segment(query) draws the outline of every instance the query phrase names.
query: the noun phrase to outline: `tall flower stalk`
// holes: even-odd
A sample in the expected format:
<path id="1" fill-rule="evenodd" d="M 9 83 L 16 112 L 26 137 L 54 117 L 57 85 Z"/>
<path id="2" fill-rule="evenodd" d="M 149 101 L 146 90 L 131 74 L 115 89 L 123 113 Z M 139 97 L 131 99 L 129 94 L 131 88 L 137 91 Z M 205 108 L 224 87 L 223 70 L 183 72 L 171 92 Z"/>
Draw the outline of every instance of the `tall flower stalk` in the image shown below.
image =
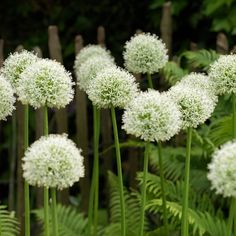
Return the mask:
<path id="1" fill-rule="evenodd" d="M 144 220 L 145 212 L 146 194 L 146 185 L 147 179 L 148 167 L 148 163 L 150 148 L 150 144 L 148 141 L 145 146 L 144 158 L 143 169 L 143 182 L 141 192 L 141 207 L 140 224 L 139 235 L 142 236 L 143 236 L 144 230 Z"/>
<path id="2" fill-rule="evenodd" d="M 29 185 L 26 180 L 25 182 L 24 180 L 24 199 L 25 217 L 25 236 L 30 236 L 30 196 Z M 24 105 L 24 151 L 26 151 L 28 147 L 29 143 L 29 107 L 28 105 Z"/>
<path id="3" fill-rule="evenodd" d="M 181 231 L 181 235 L 183 236 L 187 236 L 188 234 L 188 207 L 189 189 L 190 170 L 191 146 L 192 134 L 192 129 L 190 126 L 187 130 L 187 138 L 186 153 L 185 166 L 184 185 L 184 194 L 182 208 L 183 206 L 182 214 Z"/>
<path id="4" fill-rule="evenodd" d="M 163 205 L 164 221 L 166 231 L 168 234 L 167 218 L 165 206 L 165 201 L 164 180 L 162 162 L 161 147 L 160 142 L 168 140 L 173 136 L 179 132 L 182 123 L 180 111 L 177 106 L 172 100 L 172 99 L 165 94 L 161 94 L 157 91 L 153 90 L 149 90 L 148 92 L 142 93 L 131 101 L 129 105 L 126 109 L 123 116 L 123 128 L 126 132 L 142 139 L 147 142 L 151 142 L 156 141 L 158 144 L 160 174 L 161 178 L 162 198 Z M 144 158 L 143 181 L 142 189 L 141 214 L 139 233 L 140 236 L 144 235 L 144 218 L 145 214 L 146 192 L 146 177 L 148 169 L 148 145 L 146 148 Z"/>
<path id="5" fill-rule="evenodd" d="M 93 223 L 93 235 L 96 235 L 97 229 L 98 216 L 99 190 L 99 146 L 100 126 L 100 109 L 95 106 L 93 106 L 93 117 L 94 137 L 94 156 L 93 167 L 92 182 L 90 191 L 89 202 L 88 224 L 89 235 L 91 235 L 92 221 Z"/>
<path id="6" fill-rule="evenodd" d="M 49 189 L 46 185 L 44 188 L 44 234 L 45 236 L 49 236 L 50 235 L 49 226 Z M 44 108 L 44 135 L 47 136 L 48 134 L 48 110 L 46 106 Z"/>

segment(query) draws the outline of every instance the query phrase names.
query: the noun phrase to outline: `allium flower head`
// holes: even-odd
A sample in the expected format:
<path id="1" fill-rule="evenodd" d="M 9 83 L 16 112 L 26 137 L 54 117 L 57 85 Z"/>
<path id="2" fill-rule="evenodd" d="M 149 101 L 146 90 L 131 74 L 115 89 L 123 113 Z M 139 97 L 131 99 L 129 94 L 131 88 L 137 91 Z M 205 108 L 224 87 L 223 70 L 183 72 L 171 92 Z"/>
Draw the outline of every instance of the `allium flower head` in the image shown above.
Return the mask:
<path id="1" fill-rule="evenodd" d="M 14 104 L 15 100 L 14 93 L 13 89 L 11 85 L 3 76 L 4 75 L 0 75 L 0 120 L 5 120 L 8 115 L 11 115 L 14 109 Z"/>
<path id="2" fill-rule="evenodd" d="M 150 90 L 148 92 L 144 92 L 132 100 L 129 105 L 126 109 L 123 116 L 123 128 L 126 132 L 142 139 L 146 141 L 164 141 L 169 140 L 173 136 L 178 133 L 181 127 L 182 122 L 181 118 L 181 114 L 176 104 L 171 98 L 164 93 L 160 94 L 158 91 Z"/>
<path id="3" fill-rule="evenodd" d="M 216 100 L 212 99 L 212 97 L 204 90 L 197 89 L 189 86 L 184 86 L 180 84 L 177 84 L 170 89 L 168 93 L 179 106 L 182 116 L 183 121 L 182 126 L 182 128 L 192 127 L 195 128 L 200 124 L 205 122 L 211 115 L 214 110 L 216 104 Z"/>
<path id="4" fill-rule="evenodd" d="M 114 64 L 112 60 L 110 60 L 110 58 L 102 56 L 93 56 L 87 60 L 81 65 L 76 73 L 78 82 L 79 85 L 82 90 L 87 91 L 89 83 L 90 83 L 97 74 L 97 73 L 106 68 L 110 68 L 110 67 L 114 66 Z"/>
<path id="5" fill-rule="evenodd" d="M 167 50 L 165 44 L 156 35 L 146 34 L 139 34 L 132 37 L 130 41 L 126 42 L 124 54 L 125 66 L 127 70 L 133 73 L 148 73 L 152 74 L 159 71 L 167 62 L 168 60 Z"/>
<path id="6" fill-rule="evenodd" d="M 212 187 L 212 189 L 215 189 L 217 194 L 221 194 L 225 197 L 236 197 L 236 147 L 236 143 L 235 139 L 232 143 L 232 141 L 226 143 L 219 149 L 214 152 L 213 157 L 211 162 L 208 166 L 209 171 L 208 175 L 208 179 L 210 180 Z"/>
<path id="7" fill-rule="evenodd" d="M 81 50 L 76 57 L 74 68 L 75 71 L 78 71 L 79 67 L 90 58 L 94 56 L 101 56 L 106 57 L 112 61 L 113 62 L 114 62 L 114 58 L 111 55 L 110 51 L 107 50 L 99 45 L 88 45 Z"/>
<path id="8" fill-rule="evenodd" d="M 15 52 L 14 54 L 10 54 L 8 58 L 4 61 L 2 70 L 1 71 L 6 78 L 6 80 L 7 78 L 15 90 L 21 73 L 29 66 L 34 63 L 39 59 L 37 56 L 30 52 L 25 50 L 21 51 L 23 52 Z"/>
<path id="9" fill-rule="evenodd" d="M 179 83 L 180 84 L 184 86 L 188 86 L 201 90 L 205 90 L 209 95 L 210 96 L 216 101 L 218 100 L 218 98 L 216 94 L 216 90 L 214 84 L 210 78 L 208 76 L 201 73 L 191 73 L 183 77 Z"/>
<path id="10" fill-rule="evenodd" d="M 223 55 L 219 57 L 219 59 L 212 64 L 209 71 L 209 76 L 212 81 L 215 85 L 216 91 L 219 95 L 224 94 L 236 94 L 236 55 Z"/>
<path id="11" fill-rule="evenodd" d="M 76 145 L 72 141 L 68 139 L 66 135 L 51 135 L 42 137 L 31 145 L 27 150 L 23 159 L 23 175 L 26 181 L 31 185 L 41 187 L 54 187 L 58 189 L 62 189 L 70 187 L 82 177 L 84 176 L 83 158 L 81 155 L 81 150 L 77 149 Z"/>
<path id="12" fill-rule="evenodd" d="M 116 107 L 123 108 L 128 105 L 131 99 L 137 95 L 138 89 L 135 80 L 134 76 L 124 70 L 117 67 L 112 67 L 103 70 L 97 74 L 97 76 L 93 79 L 93 83 L 90 83 L 87 93 L 89 98 L 93 103 L 95 105 L 101 108 L 105 108 Z"/>
<path id="13" fill-rule="evenodd" d="M 29 104 L 35 108 L 46 106 L 53 108 L 62 108 L 66 106 L 73 98 L 74 91 L 72 87 L 74 83 L 72 82 L 72 78 L 69 72 L 67 72 L 63 66 L 59 63 L 55 61 L 47 59 L 42 59 L 37 62 L 26 68 L 24 72 L 20 76 L 19 84 L 17 88 L 17 92 L 20 100 L 23 104 Z"/>

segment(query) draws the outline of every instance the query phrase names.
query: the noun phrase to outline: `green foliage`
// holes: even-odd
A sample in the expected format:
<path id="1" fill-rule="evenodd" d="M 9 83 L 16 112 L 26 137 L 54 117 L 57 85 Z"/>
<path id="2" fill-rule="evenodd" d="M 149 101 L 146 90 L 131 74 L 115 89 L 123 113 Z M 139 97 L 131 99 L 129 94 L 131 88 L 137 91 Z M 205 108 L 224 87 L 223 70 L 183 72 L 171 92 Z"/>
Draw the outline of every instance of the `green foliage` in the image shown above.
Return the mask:
<path id="1" fill-rule="evenodd" d="M 197 210 L 193 210 L 189 208 L 188 213 L 189 217 L 188 220 L 190 225 L 192 225 L 192 235 L 201 236 L 205 235 L 218 236 L 225 236 L 226 229 L 226 225 L 225 221 L 221 218 L 219 217 L 213 216 L 207 212 L 201 212 Z M 177 221 L 176 224 L 180 221 L 182 213 L 182 207 L 179 203 L 167 201 L 167 208 L 169 212 L 169 218 L 175 218 L 171 220 L 173 221 Z M 151 212 L 161 212 L 162 202 L 160 199 L 155 199 L 147 203 L 146 208 Z"/>
<path id="2" fill-rule="evenodd" d="M 175 84 L 179 81 L 180 81 L 182 77 L 186 75 L 188 71 L 181 68 L 180 67 L 176 62 L 170 61 L 171 62 L 167 62 L 165 66 L 162 70 L 162 74 L 164 75 L 165 79 L 170 85 L 174 85 Z"/>
<path id="3" fill-rule="evenodd" d="M 209 65 L 217 59 L 218 59 L 219 55 L 213 50 L 211 49 L 209 50 L 203 49 L 196 51 L 187 51 L 183 53 L 182 52 L 181 59 L 185 58 L 187 61 L 187 65 L 194 69 L 203 69 L 201 70 L 206 71 L 209 69 Z"/>
<path id="4" fill-rule="evenodd" d="M 14 213 L 12 213 L 6 210 L 7 207 L 2 205 L 0 205 L 0 235 L 5 236 L 14 236 L 18 235 L 19 231 L 20 231 L 19 227 L 19 223 L 16 218 L 15 219 Z"/>
<path id="5" fill-rule="evenodd" d="M 71 206 L 64 206 L 59 204 L 58 206 L 57 204 L 57 211 L 59 232 L 59 236 L 72 236 L 85 235 L 85 231 L 87 226 L 87 219 L 85 219 L 83 214 L 79 213 L 76 209 Z M 39 221 L 41 225 L 43 225 L 44 219 L 44 210 L 42 209 L 37 209 L 32 212 L 36 215 L 37 220 Z M 51 214 L 50 217 L 50 225 L 52 224 L 51 219 Z M 52 227 L 49 228 L 52 229 Z"/>

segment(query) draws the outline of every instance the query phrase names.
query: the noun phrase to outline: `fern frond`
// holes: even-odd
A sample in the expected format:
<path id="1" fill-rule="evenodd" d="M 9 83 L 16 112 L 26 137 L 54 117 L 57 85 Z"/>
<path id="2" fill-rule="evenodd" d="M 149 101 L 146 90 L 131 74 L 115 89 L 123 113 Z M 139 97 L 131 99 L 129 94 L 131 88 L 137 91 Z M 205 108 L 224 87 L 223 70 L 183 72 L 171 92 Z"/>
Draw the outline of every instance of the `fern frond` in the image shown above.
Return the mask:
<path id="1" fill-rule="evenodd" d="M 172 61 L 168 62 L 167 62 L 165 66 L 162 70 L 161 72 L 164 76 L 166 81 L 171 85 L 173 85 L 180 81 L 182 77 L 186 75 L 188 72 L 188 71 L 181 68 L 176 62 Z"/>
<path id="2" fill-rule="evenodd" d="M 57 207 L 58 227 L 59 232 L 59 236 L 70 236 L 85 235 L 87 224 L 87 219 L 85 219 L 83 214 L 79 213 L 76 209 L 70 206 L 65 206 L 58 204 Z M 44 213 L 43 209 L 35 209 L 37 210 L 33 210 L 33 212 L 40 223 L 43 225 L 44 219 Z M 51 214 L 50 216 L 50 225 L 51 223 Z"/>
<path id="3" fill-rule="evenodd" d="M 192 225 L 192 231 L 193 235 L 197 235 L 202 236 L 206 234 L 204 233 L 207 233 L 212 236 L 226 236 L 226 222 L 221 218 L 214 216 L 213 216 L 207 212 L 202 212 L 188 208 L 188 220 L 190 225 Z M 167 201 L 167 208 L 170 214 L 169 213 L 169 218 L 173 217 L 180 221 L 182 216 L 182 207 L 179 203 Z M 151 212 L 155 212 L 155 213 L 163 211 L 162 210 L 162 201 L 159 199 L 155 199 L 146 204 L 146 208 Z"/>
<path id="4" fill-rule="evenodd" d="M 187 59 L 187 64 L 196 69 L 201 69 L 205 71 L 206 71 L 209 69 L 209 65 L 218 59 L 219 55 L 214 50 L 210 49 L 211 50 L 202 49 L 201 50 L 195 51 L 188 51 L 184 52 L 181 56 L 181 58 L 183 57 Z"/>
<path id="5" fill-rule="evenodd" d="M 5 209 L 7 208 L 7 207 L 3 205 L 0 205 L 0 235 L 9 236 L 15 236 L 20 232 L 19 223 L 15 217 L 13 213 L 12 213 Z"/>

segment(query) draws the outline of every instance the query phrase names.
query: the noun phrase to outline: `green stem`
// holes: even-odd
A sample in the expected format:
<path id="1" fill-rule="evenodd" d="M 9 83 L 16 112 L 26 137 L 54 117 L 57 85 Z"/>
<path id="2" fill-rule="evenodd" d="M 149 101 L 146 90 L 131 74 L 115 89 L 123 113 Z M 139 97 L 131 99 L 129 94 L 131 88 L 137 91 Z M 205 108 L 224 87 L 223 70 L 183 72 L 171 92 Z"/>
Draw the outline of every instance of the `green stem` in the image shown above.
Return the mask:
<path id="1" fill-rule="evenodd" d="M 92 235 L 96 236 L 97 232 L 98 213 L 99 193 L 99 142 L 100 124 L 100 110 L 98 109 L 94 106 L 94 177 L 95 181 L 94 188 L 95 192 L 94 190 L 94 234 Z"/>
<path id="2" fill-rule="evenodd" d="M 51 189 L 52 205 L 52 218 L 53 232 L 53 236 L 58 236 L 58 227 L 57 212 L 56 194 L 56 189 L 54 188 Z"/>
<path id="3" fill-rule="evenodd" d="M 183 197 L 184 197 L 183 201 L 182 216 L 181 232 L 181 236 L 188 236 L 188 205 L 189 187 L 190 170 L 190 166 L 191 148 L 192 130 L 192 129 L 190 126 L 187 130 L 187 140 L 186 153 L 185 170 L 184 189 L 184 193 Z"/>
<path id="4" fill-rule="evenodd" d="M 147 73 L 148 84 L 149 88 L 154 89 L 154 88 L 151 75 L 150 73 Z"/>
<path id="5" fill-rule="evenodd" d="M 24 198 L 25 222 L 25 236 L 30 236 L 30 202 L 29 189 L 29 185 L 25 180 L 24 183 Z M 28 147 L 29 143 L 29 109 L 28 105 L 25 105 L 24 108 L 24 150 L 25 152 Z"/>
<path id="6" fill-rule="evenodd" d="M 88 224 L 88 235 L 91 235 L 92 221 L 93 221 L 94 225 L 93 235 L 96 235 L 97 230 L 98 214 L 99 193 L 99 146 L 100 126 L 100 111 L 97 107 L 93 106 L 93 115 L 94 135 L 94 154 L 93 169 L 91 186 L 89 199 L 89 203 Z"/>
<path id="7" fill-rule="evenodd" d="M 49 196 L 49 191 L 47 187 L 44 187 L 44 232 L 45 236 L 49 236 L 50 235 L 49 230 L 49 206 L 48 204 L 49 200 L 48 202 Z M 48 134 L 48 111 L 46 105 L 44 108 L 44 135 L 47 136 Z"/>
<path id="8" fill-rule="evenodd" d="M 162 147 L 160 142 L 158 142 L 158 148 L 159 164 L 160 179 L 162 194 L 162 201 L 163 213 L 164 225 L 165 235 L 167 236 L 169 235 L 168 218 L 167 216 L 166 201 L 165 187 L 164 183 L 165 179 L 164 178 L 163 168 L 162 151 Z"/>
<path id="9" fill-rule="evenodd" d="M 227 235 L 232 235 L 232 229 L 234 218 L 234 214 L 235 202 L 233 198 L 231 200 L 230 206 L 229 217 L 227 227 Z"/>
<path id="10" fill-rule="evenodd" d="M 144 230 L 144 219 L 145 213 L 146 195 L 146 185 L 148 169 L 148 160 L 149 156 L 150 144 L 148 143 L 146 143 L 145 151 L 144 156 L 143 177 L 142 192 L 141 191 L 142 196 L 141 197 L 141 209 L 140 226 L 140 236 L 143 236 Z"/>
<path id="11" fill-rule="evenodd" d="M 123 185 L 122 170 L 121 162 L 120 147 L 118 133 L 116 118 L 116 116 L 114 107 L 111 107 L 111 112 L 113 129 L 114 137 L 116 152 L 116 156 L 117 168 L 119 184 L 120 197 L 121 215 L 121 236 L 125 236 L 126 234 L 125 215 L 125 206 L 123 189 Z"/>

